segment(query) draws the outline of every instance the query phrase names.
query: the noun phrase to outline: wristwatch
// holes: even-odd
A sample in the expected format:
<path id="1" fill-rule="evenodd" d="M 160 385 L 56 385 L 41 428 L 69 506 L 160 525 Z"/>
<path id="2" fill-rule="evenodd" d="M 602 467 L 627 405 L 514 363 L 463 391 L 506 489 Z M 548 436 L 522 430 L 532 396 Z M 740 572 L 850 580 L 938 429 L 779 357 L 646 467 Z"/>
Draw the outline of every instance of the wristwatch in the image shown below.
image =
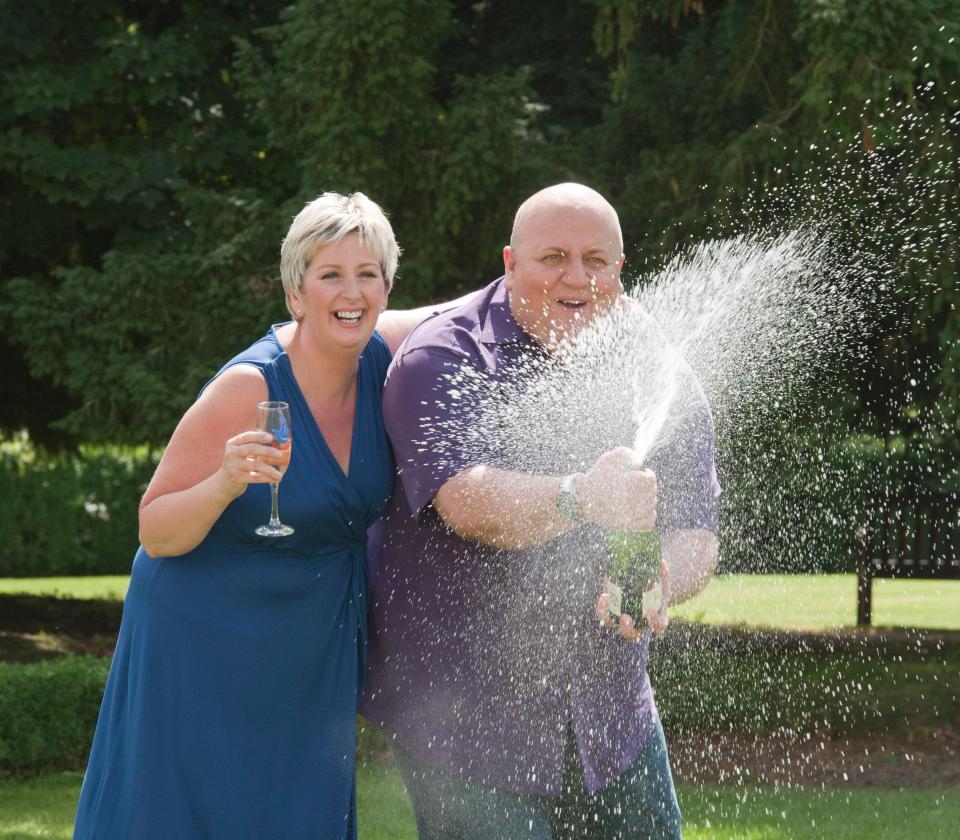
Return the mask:
<path id="1" fill-rule="evenodd" d="M 561 482 L 559 493 L 556 500 L 556 509 L 566 519 L 577 524 L 584 522 L 584 517 L 581 504 L 576 494 L 575 481 L 583 475 L 582 473 L 574 473 L 564 477 Z"/>

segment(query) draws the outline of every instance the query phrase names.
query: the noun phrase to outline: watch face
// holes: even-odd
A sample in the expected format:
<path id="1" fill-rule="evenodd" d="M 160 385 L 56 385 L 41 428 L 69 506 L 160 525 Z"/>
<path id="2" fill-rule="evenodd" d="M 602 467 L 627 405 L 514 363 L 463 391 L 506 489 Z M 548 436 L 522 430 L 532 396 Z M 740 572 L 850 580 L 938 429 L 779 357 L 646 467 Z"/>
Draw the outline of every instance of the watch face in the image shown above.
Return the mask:
<path id="1" fill-rule="evenodd" d="M 558 512 L 568 520 L 578 523 L 582 521 L 582 514 L 579 502 L 574 493 L 570 489 L 563 487 L 557 497 L 556 506 Z"/>

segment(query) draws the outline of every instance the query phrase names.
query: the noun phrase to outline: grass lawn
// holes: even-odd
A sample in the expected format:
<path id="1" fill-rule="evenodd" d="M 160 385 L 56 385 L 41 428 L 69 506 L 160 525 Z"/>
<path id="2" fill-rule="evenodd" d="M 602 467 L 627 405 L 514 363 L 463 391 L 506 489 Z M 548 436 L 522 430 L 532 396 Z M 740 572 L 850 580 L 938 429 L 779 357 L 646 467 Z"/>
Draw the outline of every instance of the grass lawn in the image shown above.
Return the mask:
<path id="1" fill-rule="evenodd" d="M 0 840 L 32 840 L 39 838 L 70 840 L 82 775 L 78 772 L 61 772 L 23 781 L 9 780 L 0 782 Z M 411 808 L 400 776 L 394 768 L 362 767 L 358 772 L 359 835 L 370 840 L 415 840 L 416 832 Z"/>
<path id="2" fill-rule="evenodd" d="M 856 627 L 856 576 L 852 574 L 827 575 L 722 575 L 715 578 L 699 596 L 670 610 L 672 616 L 714 624 L 742 624 L 748 626 L 811 630 Z M 873 626 L 960 630 L 960 580 L 876 580 L 873 585 Z"/>
<path id="3" fill-rule="evenodd" d="M 876 634 L 826 633 L 814 636 L 779 631 L 848 628 L 855 622 L 855 577 L 851 575 L 816 576 L 721 576 L 698 598 L 674 610 L 675 616 L 705 624 L 678 623 L 651 650 L 650 671 L 668 731 L 683 732 L 688 739 L 704 731 L 771 732 L 789 720 L 793 726 L 829 736 L 900 737 L 921 745 L 926 732 L 953 738 L 960 715 L 960 651 L 956 636 L 929 634 L 921 629 L 960 630 L 960 581 L 876 581 L 874 611 L 877 625 L 920 628 L 919 632 Z M 687 840 L 732 840 L 736 838 L 896 838 L 900 840 L 960 837 L 960 789 L 795 789 L 767 786 L 745 786 L 681 785 L 679 792 Z M 0 840 L 70 837 L 81 774 L 67 771 L 27 780 L 0 780 Z M 360 840 L 414 840 L 416 833 L 408 800 L 397 770 L 371 762 L 357 771 Z M 70 615 L 82 615 L 86 606 L 118 611 L 128 578 L 108 577 L 0 580 L 0 592 L 109 600 L 114 604 L 69 604 Z M 372 755 L 383 752 L 375 742 L 366 751 Z"/>
<path id="4" fill-rule="evenodd" d="M 960 793 L 955 789 L 923 790 L 854 789 L 819 791 L 776 788 L 723 786 L 719 787 L 681 787 L 678 794 L 684 817 L 683 836 L 687 840 L 854 840 L 894 838 L 898 840 L 958 840 L 960 836 Z"/>
<path id="5" fill-rule="evenodd" d="M 23 594 L 50 597 L 57 597 L 96 600 L 122 600 L 125 596 L 129 580 L 129 575 L 113 576 L 63 577 L 29 578 L 0 578 L 0 594 Z"/>
<path id="6" fill-rule="evenodd" d="M 684 816 L 683 834 L 688 840 L 793 839 L 799 840 L 885 838 L 901 840 L 960 837 L 960 797 L 955 790 L 843 790 L 825 791 L 726 786 L 722 787 L 681 787 L 678 792 Z M 0 781 L 0 840 L 33 840 L 38 837 L 69 840 L 81 778 L 78 772 L 45 775 L 30 781 Z M 394 768 L 364 767 L 358 773 L 359 837 L 363 840 L 415 840 L 416 834 L 412 814 L 400 776 Z"/>
<path id="7" fill-rule="evenodd" d="M 678 618 L 715 624 L 741 624 L 748 626 L 811 630 L 854 627 L 856 620 L 856 576 L 851 574 L 831 575 L 724 575 L 716 577 L 699 597 L 670 610 Z M 898 580 L 878 580 L 874 582 L 873 625 L 879 627 L 907 627 L 931 629 L 960 630 L 960 581 Z M 25 594 L 90 599 L 123 600 L 128 582 L 128 576 L 93 576 L 83 577 L 0 579 L 0 594 Z"/>

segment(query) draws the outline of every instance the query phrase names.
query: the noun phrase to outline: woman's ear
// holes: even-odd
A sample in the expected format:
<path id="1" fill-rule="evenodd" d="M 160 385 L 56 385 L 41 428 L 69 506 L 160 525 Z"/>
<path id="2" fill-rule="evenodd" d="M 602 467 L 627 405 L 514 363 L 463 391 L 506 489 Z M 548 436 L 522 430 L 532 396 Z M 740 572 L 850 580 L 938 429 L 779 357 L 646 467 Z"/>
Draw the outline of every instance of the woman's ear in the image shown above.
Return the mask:
<path id="1" fill-rule="evenodd" d="M 302 302 L 298 296 L 288 293 L 286 296 L 287 307 L 293 317 L 298 320 L 303 316 L 303 309 Z"/>

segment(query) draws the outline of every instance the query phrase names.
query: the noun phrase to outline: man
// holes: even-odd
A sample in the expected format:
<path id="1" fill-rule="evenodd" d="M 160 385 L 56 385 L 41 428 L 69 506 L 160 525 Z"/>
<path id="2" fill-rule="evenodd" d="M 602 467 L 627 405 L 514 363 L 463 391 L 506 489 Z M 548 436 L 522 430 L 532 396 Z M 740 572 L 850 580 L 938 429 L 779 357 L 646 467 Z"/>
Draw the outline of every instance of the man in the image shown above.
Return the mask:
<path id="1" fill-rule="evenodd" d="M 716 497 L 712 422 L 701 390 L 688 374 L 683 422 L 671 423 L 672 446 L 657 446 L 645 470 L 634 463 L 632 418 L 622 389 L 594 387 L 587 376 L 565 390 L 564 348 L 589 325 L 632 306 L 622 296 L 623 241 L 616 213 L 601 195 L 580 184 L 561 184 L 538 192 L 520 206 L 504 256 L 505 274 L 465 305 L 433 318 L 414 331 L 393 362 L 384 393 L 384 417 L 397 459 L 398 477 L 371 589 L 370 669 L 362 713 L 389 734 L 414 807 L 421 840 L 441 838 L 679 837 L 680 819 L 663 736 L 646 671 L 649 633 L 637 631 L 633 617 L 622 614 L 618 629 L 596 617 L 605 614 L 604 576 L 609 531 L 659 529 L 672 604 L 690 597 L 704 586 L 716 564 Z M 666 626 L 666 604 L 644 616 L 655 630 Z"/>

